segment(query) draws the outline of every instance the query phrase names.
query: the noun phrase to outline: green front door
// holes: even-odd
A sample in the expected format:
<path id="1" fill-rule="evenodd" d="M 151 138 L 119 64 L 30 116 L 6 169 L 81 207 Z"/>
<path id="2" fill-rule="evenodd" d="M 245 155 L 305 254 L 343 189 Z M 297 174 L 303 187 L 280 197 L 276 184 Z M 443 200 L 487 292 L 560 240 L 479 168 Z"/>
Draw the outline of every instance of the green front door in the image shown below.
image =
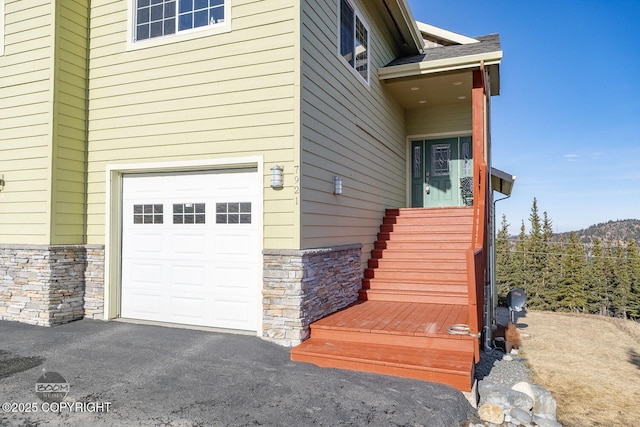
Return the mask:
<path id="1" fill-rule="evenodd" d="M 473 167 L 471 145 L 471 137 L 452 138 L 433 140 L 424 140 L 412 141 L 412 165 L 411 169 L 412 179 L 411 185 L 412 191 L 412 207 L 437 207 L 468 206 L 472 204 L 471 183 Z"/>

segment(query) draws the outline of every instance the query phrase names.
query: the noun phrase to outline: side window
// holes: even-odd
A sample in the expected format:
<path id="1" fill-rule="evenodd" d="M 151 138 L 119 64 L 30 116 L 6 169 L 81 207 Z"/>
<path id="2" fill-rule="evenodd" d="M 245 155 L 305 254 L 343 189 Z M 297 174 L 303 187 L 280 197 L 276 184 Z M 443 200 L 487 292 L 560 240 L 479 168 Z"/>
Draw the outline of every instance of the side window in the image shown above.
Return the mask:
<path id="1" fill-rule="evenodd" d="M 350 0 L 340 0 L 340 38 L 339 42 L 340 50 L 340 54 L 344 59 L 360 76 L 366 83 L 369 83 L 369 28 L 358 11 L 352 4 Z"/>
<path id="2" fill-rule="evenodd" d="M 192 32 L 199 29 L 216 28 L 224 27 L 229 18 L 229 0 L 131 0 L 133 5 L 133 36 L 134 42 L 142 41 L 176 34 Z"/>

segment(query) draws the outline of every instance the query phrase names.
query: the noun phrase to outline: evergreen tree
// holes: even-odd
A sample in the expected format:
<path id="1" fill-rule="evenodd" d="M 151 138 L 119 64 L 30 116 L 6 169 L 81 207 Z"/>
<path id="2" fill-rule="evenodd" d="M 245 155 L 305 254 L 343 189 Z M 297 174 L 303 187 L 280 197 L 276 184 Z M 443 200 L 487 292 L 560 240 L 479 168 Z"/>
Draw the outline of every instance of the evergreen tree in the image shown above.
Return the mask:
<path id="1" fill-rule="evenodd" d="M 544 297 L 546 293 L 544 276 L 544 272 L 546 261 L 546 249 L 543 239 L 542 223 L 538 212 L 537 199 L 534 197 L 529 218 L 530 226 L 530 232 L 528 236 L 526 250 L 525 254 L 526 264 L 525 276 L 528 289 L 528 305 L 533 308 L 542 309 L 548 308 Z"/>
<path id="2" fill-rule="evenodd" d="M 638 247 L 636 243 L 632 238 L 627 241 L 626 252 L 626 258 L 629 271 L 630 286 L 629 290 L 628 305 L 628 316 L 633 319 L 640 319 L 640 255 L 638 251 Z"/>
<path id="3" fill-rule="evenodd" d="M 587 312 L 640 320 L 640 251 L 637 243 L 631 236 L 623 246 L 619 242 L 610 247 L 596 237 L 583 244 L 576 233 L 562 234 L 560 239 L 553 233 L 551 220 L 545 210 L 541 219 L 538 213 L 537 199 L 534 198 L 529 219 L 531 229 L 528 235 L 523 220 L 515 245 L 509 238 L 507 217 L 503 215 L 500 229 L 496 236 L 496 284 L 502 299 L 513 288 L 521 288 L 527 293 L 528 304 L 531 308 L 578 312 Z"/>
<path id="4" fill-rule="evenodd" d="M 519 235 L 515 245 L 515 250 L 512 256 L 512 281 L 511 286 L 514 288 L 522 288 L 529 296 L 530 290 L 527 281 L 527 273 L 526 275 L 527 263 L 526 255 L 527 237 L 524 222 L 522 222 Z"/>
<path id="5" fill-rule="evenodd" d="M 513 282 L 512 265 L 512 255 L 510 238 L 508 228 L 510 224 L 508 223 L 505 215 L 503 213 L 500 229 L 497 233 L 495 247 L 496 255 L 496 285 L 499 297 L 505 298 L 511 288 Z"/>
<path id="6" fill-rule="evenodd" d="M 609 304 L 607 277 L 607 264 L 605 260 L 605 253 L 601 243 L 600 239 L 595 239 L 592 251 L 591 262 L 588 268 L 589 273 L 588 294 L 587 298 L 588 310 L 590 313 L 594 313 L 606 316 L 608 314 Z"/>
<path id="7" fill-rule="evenodd" d="M 629 268 L 629 265 L 626 258 L 625 250 L 619 243 L 614 247 L 613 257 L 614 269 L 613 274 L 612 307 L 615 316 L 625 319 L 628 317 L 628 307 L 631 288 L 631 280 Z"/>
<path id="8" fill-rule="evenodd" d="M 616 308 L 615 299 L 615 290 L 617 286 L 618 279 L 616 273 L 617 263 L 617 259 L 615 255 L 615 249 L 611 246 L 604 248 L 604 267 L 606 283 L 606 295 L 605 300 L 607 303 L 607 316 L 615 315 Z"/>
<path id="9" fill-rule="evenodd" d="M 554 235 L 552 226 L 552 222 L 546 211 L 543 213 L 542 234 L 542 238 L 545 255 L 542 271 L 543 285 L 544 293 L 543 298 L 545 302 L 545 308 L 550 309 L 553 303 L 553 296 L 557 291 L 557 286 L 560 280 L 561 262 L 563 249 L 564 247 L 557 244 L 553 239 Z"/>
<path id="10" fill-rule="evenodd" d="M 586 311 L 587 299 L 587 295 L 585 283 L 587 261 L 586 263 L 584 246 L 580 243 L 579 239 L 575 233 L 570 233 L 566 252 L 563 258 L 563 275 L 556 293 L 556 300 L 558 305 L 558 309 L 562 311 L 581 312 Z"/>

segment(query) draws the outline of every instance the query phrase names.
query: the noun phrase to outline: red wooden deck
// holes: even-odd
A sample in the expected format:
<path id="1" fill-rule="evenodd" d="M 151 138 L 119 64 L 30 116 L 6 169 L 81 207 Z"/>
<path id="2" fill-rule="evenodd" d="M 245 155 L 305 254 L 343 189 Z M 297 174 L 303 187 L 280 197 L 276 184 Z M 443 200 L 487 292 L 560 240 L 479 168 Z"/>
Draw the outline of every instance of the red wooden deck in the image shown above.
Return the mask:
<path id="1" fill-rule="evenodd" d="M 368 267 L 365 271 L 359 301 L 351 306 L 317 321 L 311 325 L 311 338 L 291 350 L 292 360 L 309 362 L 320 366 L 378 373 L 445 383 L 464 391 L 471 390 L 473 380 L 475 340 L 469 336 L 448 334 L 447 329 L 453 324 L 469 324 L 469 303 L 465 255 L 471 241 L 471 209 L 457 208 L 432 210 L 416 209 L 390 210 L 385 218 Z"/>
<path id="2" fill-rule="evenodd" d="M 360 301 L 354 305 L 320 320 L 312 324 L 312 338 L 291 350 L 293 360 L 310 362 L 324 367 L 339 368 L 378 373 L 445 383 L 466 391 L 470 390 L 473 367 L 473 340 L 467 336 L 447 334 L 448 327 L 457 323 L 468 323 L 468 307 L 460 305 L 383 301 Z"/>

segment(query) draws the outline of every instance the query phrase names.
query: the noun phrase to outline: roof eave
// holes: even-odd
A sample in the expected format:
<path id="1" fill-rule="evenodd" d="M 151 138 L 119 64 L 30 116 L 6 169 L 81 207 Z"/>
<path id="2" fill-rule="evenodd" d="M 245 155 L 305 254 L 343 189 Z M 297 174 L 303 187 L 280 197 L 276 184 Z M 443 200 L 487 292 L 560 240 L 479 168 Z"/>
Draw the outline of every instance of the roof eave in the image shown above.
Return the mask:
<path id="1" fill-rule="evenodd" d="M 412 77 L 449 71 L 480 68 L 483 63 L 486 67 L 490 66 L 494 67 L 499 66 L 502 58 L 502 51 L 491 52 L 438 60 L 417 62 L 414 63 L 383 67 L 378 70 L 378 75 L 380 80 L 388 80 L 407 77 Z"/>
<path id="2" fill-rule="evenodd" d="M 420 31 L 435 37 L 463 45 L 468 44 L 479 43 L 479 40 L 469 37 L 450 31 L 425 23 L 421 22 L 416 22 L 417 26 Z"/>
<path id="3" fill-rule="evenodd" d="M 392 15 L 396 22 L 404 24 L 412 43 L 411 50 L 415 50 L 416 53 L 424 53 L 424 41 L 422 36 L 407 0 L 383 0 L 387 7 L 387 8 Z M 395 4 L 398 8 L 391 7 L 391 3 Z"/>
<path id="4" fill-rule="evenodd" d="M 516 176 L 510 174 L 500 170 L 492 167 L 491 170 L 492 185 L 492 189 L 501 193 L 507 196 L 511 195 L 516 178 Z"/>
<path id="5" fill-rule="evenodd" d="M 430 61 L 425 61 L 399 65 L 383 67 L 378 70 L 379 80 L 385 80 L 406 77 L 416 76 L 426 74 L 470 68 L 477 68 L 484 62 L 484 66 L 499 64 L 502 58 L 502 51 L 495 51 L 497 52 L 482 53 L 452 58 L 448 58 Z"/>

